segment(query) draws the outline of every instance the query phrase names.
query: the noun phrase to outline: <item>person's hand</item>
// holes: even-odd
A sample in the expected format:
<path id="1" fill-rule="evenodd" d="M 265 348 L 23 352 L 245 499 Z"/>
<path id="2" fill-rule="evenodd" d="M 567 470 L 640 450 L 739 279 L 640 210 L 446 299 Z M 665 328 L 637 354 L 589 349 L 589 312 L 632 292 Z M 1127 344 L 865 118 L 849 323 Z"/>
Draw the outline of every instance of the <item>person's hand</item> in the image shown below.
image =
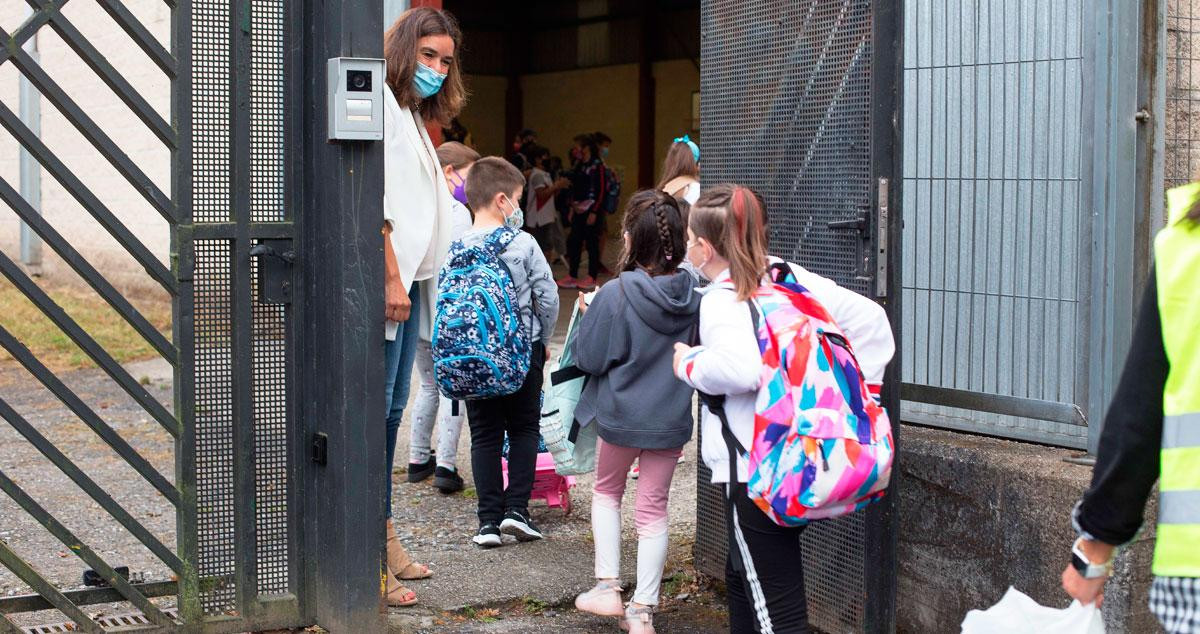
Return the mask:
<path id="1" fill-rule="evenodd" d="M 582 314 L 587 311 L 588 305 L 585 294 L 584 292 L 580 291 L 578 295 L 578 301 L 577 301 L 579 312 Z"/>
<path id="2" fill-rule="evenodd" d="M 385 282 L 385 298 L 386 318 L 391 321 L 404 322 L 408 320 L 411 310 L 411 302 L 407 290 L 398 276 L 393 277 L 389 276 Z"/>
<path id="3" fill-rule="evenodd" d="M 594 212 L 588 214 L 586 224 L 590 226 L 594 225 L 597 219 L 597 214 Z"/>
<path id="4" fill-rule="evenodd" d="M 549 347 L 550 346 L 545 346 L 544 349 L 544 362 L 548 363 L 550 361 L 551 355 L 551 351 Z"/>
<path id="5" fill-rule="evenodd" d="M 673 369 L 676 374 L 678 374 L 679 368 L 684 356 L 691 351 L 692 347 L 686 344 L 677 341 L 674 345 Z"/>
<path id="6" fill-rule="evenodd" d="M 1103 589 L 1108 576 L 1090 579 L 1082 576 L 1072 565 L 1068 564 L 1062 575 L 1062 585 L 1067 594 L 1073 598 L 1079 600 L 1081 604 L 1088 605 L 1095 602 L 1099 608 L 1103 601 Z M 1086 539 L 1079 539 L 1078 544 L 1080 549 L 1088 560 L 1094 563 L 1111 562 L 1115 554 L 1115 547 L 1102 542 Z"/>
<path id="7" fill-rule="evenodd" d="M 1079 600 L 1082 605 L 1089 605 L 1094 603 L 1101 608 L 1103 601 L 1103 590 L 1108 577 L 1103 577 L 1091 579 L 1085 578 L 1069 563 L 1062 574 L 1062 588 L 1074 599 Z"/>

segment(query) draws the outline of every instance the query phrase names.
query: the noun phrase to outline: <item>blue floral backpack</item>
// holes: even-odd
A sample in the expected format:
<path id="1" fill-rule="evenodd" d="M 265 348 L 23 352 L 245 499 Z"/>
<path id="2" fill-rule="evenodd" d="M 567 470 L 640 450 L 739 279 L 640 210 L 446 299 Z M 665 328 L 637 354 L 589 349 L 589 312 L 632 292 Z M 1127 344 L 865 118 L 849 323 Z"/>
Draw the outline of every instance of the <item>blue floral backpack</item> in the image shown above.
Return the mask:
<path id="1" fill-rule="evenodd" d="M 439 292 L 431 339 L 435 378 L 442 395 L 454 400 L 471 400 L 507 395 L 520 389 L 530 369 L 531 346 L 529 336 L 522 322 L 514 280 L 500 255 L 518 234 L 516 229 L 504 227 L 494 231 L 482 245 L 469 247 L 457 240 L 451 247 L 447 261 L 440 273 L 438 288 Z"/>

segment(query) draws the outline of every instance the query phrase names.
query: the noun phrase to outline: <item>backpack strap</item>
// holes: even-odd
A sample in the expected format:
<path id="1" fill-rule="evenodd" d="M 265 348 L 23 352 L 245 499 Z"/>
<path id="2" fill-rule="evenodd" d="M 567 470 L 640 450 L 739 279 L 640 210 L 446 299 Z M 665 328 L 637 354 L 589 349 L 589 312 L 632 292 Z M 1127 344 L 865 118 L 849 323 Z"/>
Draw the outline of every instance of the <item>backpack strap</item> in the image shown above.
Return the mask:
<path id="1" fill-rule="evenodd" d="M 491 233 L 485 241 L 483 245 L 486 251 L 497 258 L 517 236 L 517 230 L 507 227 L 500 227 Z"/>
<path id="2" fill-rule="evenodd" d="M 796 283 L 798 282 L 789 264 L 784 261 L 772 263 L 768 269 L 770 278 L 774 283 Z"/>
<path id="3" fill-rule="evenodd" d="M 558 385 L 576 379 L 589 376 L 588 374 L 574 365 L 570 365 L 559 369 L 551 373 L 551 385 Z"/>
<path id="4" fill-rule="evenodd" d="M 664 184 L 662 191 L 676 198 L 680 198 L 682 193 L 693 183 L 699 182 L 691 176 L 678 176 Z"/>

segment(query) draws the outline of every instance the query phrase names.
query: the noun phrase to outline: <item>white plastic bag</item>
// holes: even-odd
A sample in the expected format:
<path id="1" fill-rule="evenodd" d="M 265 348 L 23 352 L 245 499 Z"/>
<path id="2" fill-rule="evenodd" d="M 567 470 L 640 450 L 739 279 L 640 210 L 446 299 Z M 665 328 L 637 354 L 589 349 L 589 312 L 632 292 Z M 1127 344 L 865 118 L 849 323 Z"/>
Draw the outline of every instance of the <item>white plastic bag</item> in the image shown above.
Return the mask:
<path id="1" fill-rule="evenodd" d="M 1083 606 L 1077 600 L 1064 610 L 1042 606 L 1028 596 L 1011 586 L 999 602 L 987 610 L 973 610 L 968 613 L 962 624 L 961 634 L 1104 634 L 1105 630 L 1101 613 L 1094 604 Z"/>

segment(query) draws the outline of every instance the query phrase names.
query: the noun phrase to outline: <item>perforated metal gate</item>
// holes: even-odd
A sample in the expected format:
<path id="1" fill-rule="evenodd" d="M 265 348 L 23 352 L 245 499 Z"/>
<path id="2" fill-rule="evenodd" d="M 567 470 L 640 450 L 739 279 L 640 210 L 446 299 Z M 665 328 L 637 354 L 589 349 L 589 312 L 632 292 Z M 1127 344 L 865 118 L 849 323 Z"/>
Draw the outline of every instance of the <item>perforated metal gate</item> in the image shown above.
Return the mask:
<path id="1" fill-rule="evenodd" d="M 38 594 L 0 600 L 0 631 L 16 630 L 8 614 L 53 608 L 72 622 L 66 629 L 95 632 L 118 626 L 236 632 L 309 625 L 315 608 L 304 605 L 306 576 L 301 557 L 302 485 L 307 477 L 304 425 L 299 424 L 296 371 L 298 342 L 293 294 L 301 293 L 296 210 L 304 209 L 296 183 L 303 162 L 287 163 L 285 156 L 299 156 L 311 121 L 322 121 L 304 100 L 316 65 L 301 53 L 305 5 L 277 0 L 169 0 L 170 42 L 162 41 L 121 1 L 95 1 L 167 79 L 171 95 L 169 114 L 157 112 L 147 99 L 89 42 L 63 10 L 66 0 L 27 0 L 35 13 L 11 34 L 0 30 L 0 63 L 12 63 L 78 131 L 81 143 L 89 144 L 168 222 L 171 236 L 170 269 L 110 210 L 103 191 L 90 190 L 8 107 L 0 103 L 0 123 L 172 298 L 173 342 L 169 340 L 2 178 L 0 199 L 34 230 L 103 299 L 174 368 L 175 408 L 164 407 L 7 255 L 0 252 L 0 272 L 74 342 L 155 422 L 174 438 L 176 468 L 173 484 L 2 326 L 0 344 L 176 509 L 178 551 L 165 544 L 1 397 L 0 415 L 163 563 L 173 578 L 130 583 L 54 517 L 52 500 L 35 500 L 16 480 L 0 470 L 0 489 L 101 577 L 108 588 L 62 592 L 0 539 L 0 562 Z M 130 158 L 122 138 L 114 138 L 20 46 L 44 26 L 50 26 L 171 154 L 170 196 Z M 141 616 L 118 619 L 91 616 L 80 606 L 124 601 Z M 148 599 L 177 594 L 178 609 L 166 610 Z M 327 592 L 328 602 L 346 607 L 355 602 Z M 318 55 L 339 46 L 316 37 Z M 357 602 L 375 610 L 370 592 Z M 380 624 L 359 619 L 363 632 Z M 366 565 L 368 587 L 377 572 Z M 377 173 L 363 164 L 364 176 Z"/>
<path id="2" fill-rule="evenodd" d="M 888 291 L 895 272 L 888 266 L 896 255 L 886 245 L 898 246 L 897 226 L 887 225 L 888 210 L 898 226 L 894 181 L 899 48 L 898 27 L 903 3 L 886 0 L 821 0 L 743 3 L 735 0 L 707 0 L 702 3 L 701 130 L 705 154 L 702 175 L 705 185 L 730 181 L 749 185 L 764 197 L 769 215 L 770 250 L 775 254 L 886 303 L 895 323 L 899 308 Z M 894 541 L 890 501 L 867 512 L 809 526 L 802 539 L 810 617 L 813 625 L 827 632 L 889 631 L 892 625 Z M 711 473 L 700 465 L 696 555 L 699 570 L 723 578 L 726 552 L 723 494 L 709 483 Z M 895 389 L 890 389 L 885 402 L 899 421 Z"/>

